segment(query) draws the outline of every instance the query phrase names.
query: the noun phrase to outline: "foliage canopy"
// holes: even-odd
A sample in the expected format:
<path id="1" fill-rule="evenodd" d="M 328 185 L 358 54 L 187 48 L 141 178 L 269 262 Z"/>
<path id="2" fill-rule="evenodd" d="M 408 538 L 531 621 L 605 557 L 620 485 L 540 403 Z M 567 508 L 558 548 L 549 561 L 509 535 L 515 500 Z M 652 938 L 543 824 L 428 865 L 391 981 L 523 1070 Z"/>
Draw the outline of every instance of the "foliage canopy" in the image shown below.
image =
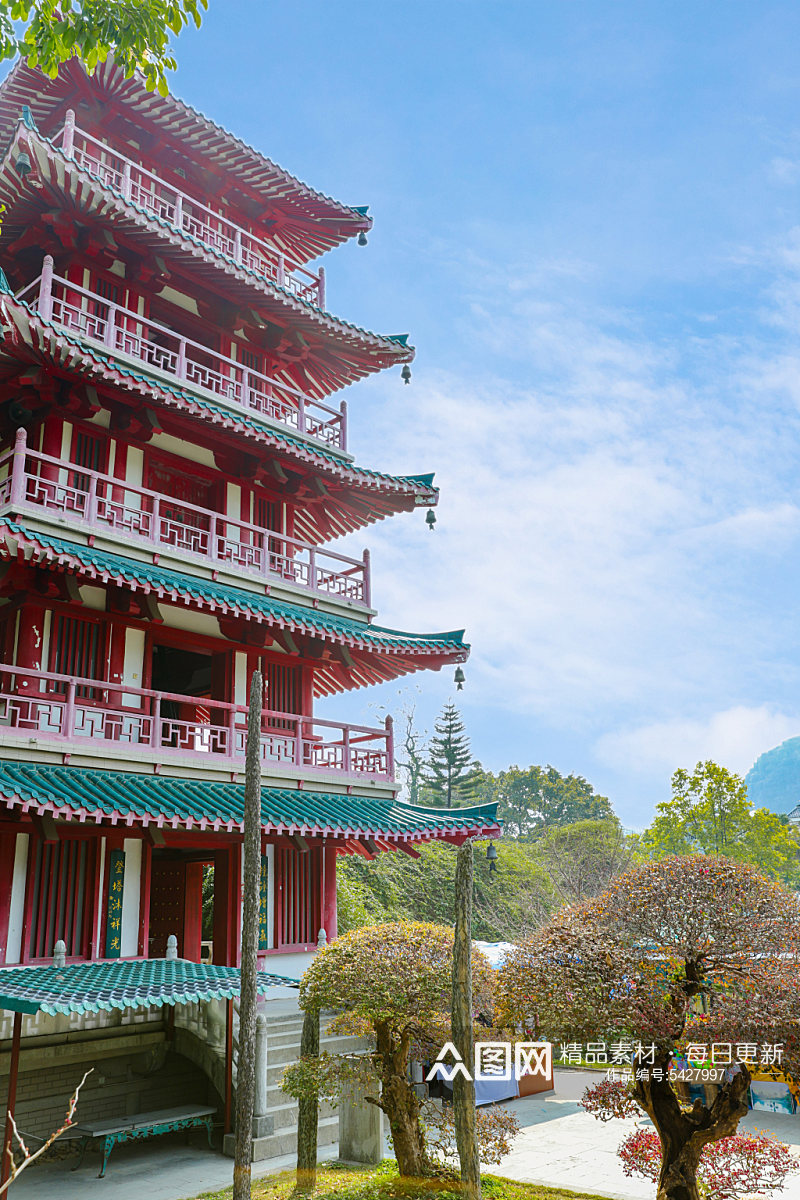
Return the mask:
<path id="1" fill-rule="evenodd" d="M 782 1044 L 789 1071 L 800 1076 L 800 990 L 797 898 L 750 866 L 720 857 L 696 855 L 645 864 L 616 879 L 599 897 L 562 910 L 511 955 L 500 974 L 500 1011 L 513 1024 L 528 1026 L 556 1041 L 629 1040 L 654 1046 L 652 1065 L 638 1071 L 631 1090 L 636 1103 L 652 1118 L 663 1148 L 658 1197 L 692 1200 L 698 1196 L 696 1172 L 704 1146 L 735 1133 L 740 1118 L 748 1109 L 743 1101 L 750 1079 L 746 1057 L 733 1064 L 710 1107 L 697 1100 L 691 1110 L 684 1109 L 669 1077 L 670 1063 L 691 1044 Z"/>
<path id="2" fill-rule="evenodd" d="M 780 817 L 764 809 L 755 810 L 748 797 L 745 782 L 741 777 L 711 761 L 697 763 L 694 771 L 677 770 L 672 779 L 672 798 L 658 805 L 655 818 L 639 839 L 638 848 L 647 858 L 658 859 L 674 854 L 684 855 L 694 853 L 719 854 L 758 866 L 762 873 L 796 886 L 800 879 L 798 864 L 800 845 L 796 832 Z"/>
<path id="3" fill-rule="evenodd" d="M 168 91 L 165 72 L 177 68 L 168 43 L 172 34 L 178 35 L 190 22 L 199 28 L 208 0 L 0 0 L 0 58 L 7 59 L 20 55 L 30 67 L 37 67 L 47 76 L 55 78 L 61 65 L 73 57 L 79 58 L 90 72 L 111 53 L 127 76 L 141 69 L 148 88 L 165 95 Z"/>

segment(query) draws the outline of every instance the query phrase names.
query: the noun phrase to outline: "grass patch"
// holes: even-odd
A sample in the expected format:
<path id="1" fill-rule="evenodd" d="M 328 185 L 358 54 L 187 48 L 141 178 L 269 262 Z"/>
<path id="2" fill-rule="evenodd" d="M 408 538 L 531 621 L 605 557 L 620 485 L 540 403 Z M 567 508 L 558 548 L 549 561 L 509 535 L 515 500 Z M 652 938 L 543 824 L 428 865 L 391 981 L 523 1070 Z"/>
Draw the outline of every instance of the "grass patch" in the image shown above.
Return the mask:
<path id="1" fill-rule="evenodd" d="M 451 1179 L 400 1180 L 394 1160 L 387 1160 L 379 1166 L 361 1168 L 333 1163 L 321 1164 L 318 1169 L 314 1200 L 460 1200 L 460 1193 Z M 486 1200 L 602 1200 L 592 1195 L 516 1181 L 492 1175 L 482 1175 L 482 1192 Z M 252 1181 L 252 1200 L 291 1200 L 294 1194 L 295 1174 L 292 1170 Z M 204 1192 L 194 1200 L 230 1200 L 232 1192 L 229 1188 L 218 1192 Z"/>

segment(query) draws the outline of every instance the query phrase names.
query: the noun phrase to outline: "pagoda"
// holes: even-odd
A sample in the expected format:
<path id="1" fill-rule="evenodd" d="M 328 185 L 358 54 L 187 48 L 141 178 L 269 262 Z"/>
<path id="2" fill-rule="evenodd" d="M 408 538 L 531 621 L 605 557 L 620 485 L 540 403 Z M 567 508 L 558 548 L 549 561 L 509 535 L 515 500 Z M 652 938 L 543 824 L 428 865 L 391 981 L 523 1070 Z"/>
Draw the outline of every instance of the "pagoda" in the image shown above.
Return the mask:
<path id="1" fill-rule="evenodd" d="M 2 238 L 0 242 L 0 867 L 0 966 L 104 962 L 164 958 L 171 935 L 181 960 L 235 967 L 239 962 L 244 755 L 249 681 L 256 667 L 264 673 L 260 959 L 265 970 L 297 979 L 320 943 L 336 937 L 336 860 L 342 854 L 416 853 L 419 842 L 499 833 L 494 806 L 451 811 L 416 808 L 398 800 L 391 718 L 379 729 L 326 720 L 315 713 L 316 700 L 420 670 L 459 666 L 469 654 L 461 632 L 403 633 L 376 624 L 368 550 L 358 559 L 336 550 L 335 539 L 391 515 L 435 507 L 439 495 L 430 475 L 396 476 L 356 464 L 349 450 L 346 386 L 384 368 L 406 368 L 414 354 L 405 337 L 374 334 L 330 314 L 321 255 L 353 238 L 363 243 L 372 223 L 366 208 L 350 208 L 309 187 L 174 97 L 160 97 L 108 61 L 90 77 L 74 62 L 51 81 L 19 62 L 0 87 Z"/>

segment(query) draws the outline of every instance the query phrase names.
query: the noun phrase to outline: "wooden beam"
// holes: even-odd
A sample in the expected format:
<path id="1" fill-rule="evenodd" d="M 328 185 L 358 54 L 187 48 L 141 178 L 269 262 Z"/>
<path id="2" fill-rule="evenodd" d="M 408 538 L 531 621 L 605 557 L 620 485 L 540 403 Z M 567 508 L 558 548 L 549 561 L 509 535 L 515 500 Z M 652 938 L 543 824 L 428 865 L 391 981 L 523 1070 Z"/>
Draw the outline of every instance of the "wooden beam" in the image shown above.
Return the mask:
<path id="1" fill-rule="evenodd" d="M 411 844 L 402 841 L 398 841 L 392 845 L 394 845 L 396 849 L 400 850 L 401 852 L 414 859 L 419 859 L 421 856 L 420 852 L 414 848 Z"/>

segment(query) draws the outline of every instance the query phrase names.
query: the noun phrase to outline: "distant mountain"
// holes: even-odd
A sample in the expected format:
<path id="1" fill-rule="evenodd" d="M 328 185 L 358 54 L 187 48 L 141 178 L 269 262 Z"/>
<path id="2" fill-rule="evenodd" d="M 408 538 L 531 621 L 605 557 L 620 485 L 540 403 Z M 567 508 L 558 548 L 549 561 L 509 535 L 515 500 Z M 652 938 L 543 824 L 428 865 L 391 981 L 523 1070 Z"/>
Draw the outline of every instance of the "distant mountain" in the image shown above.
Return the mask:
<path id="1" fill-rule="evenodd" d="M 746 776 L 749 797 L 755 808 L 766 808 L 778 814 L 788 814 L 800 804 L 800 736 L 788 739 L 773 749 L 761 755 Z"/>

